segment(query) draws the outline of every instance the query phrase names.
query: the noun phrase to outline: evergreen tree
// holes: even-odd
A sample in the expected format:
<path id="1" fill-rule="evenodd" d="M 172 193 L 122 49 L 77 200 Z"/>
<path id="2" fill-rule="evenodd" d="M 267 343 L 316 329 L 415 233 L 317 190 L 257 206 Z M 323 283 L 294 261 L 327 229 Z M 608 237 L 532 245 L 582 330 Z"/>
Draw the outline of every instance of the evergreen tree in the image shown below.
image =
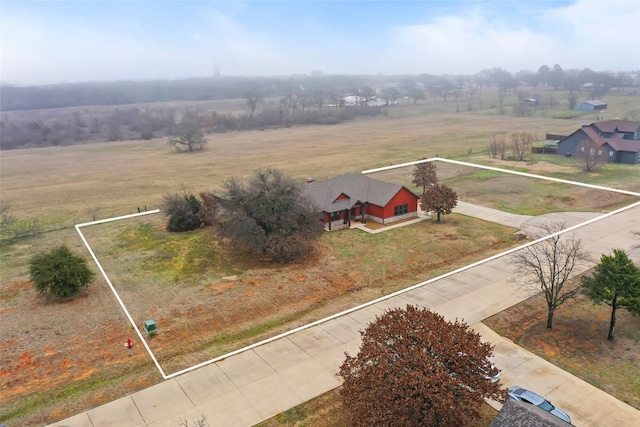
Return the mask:
<path id="1" fill-rule="evenodd" d="M 85 258 L 75 255 L 67 246 L 62 245 L 47 252 L 35 255 L 30 259 L 30 276 L 38 291 L 44 293 L 48 293 L 55 297 L 66 297 L 72 295 L 80 289 L 87 286 L 94 278 L 95 273 L 88 268 Z"/>
<path id="2" fill-rule="evenodd" d="M 608 340 L 614 340 L 616 321 L 616 309 L 625 308 L 634 315 L 640 315 L 640 270 L 629 258 L 625 251 L 615 248 L 612 256 L 603 254 L 592 276 L 582 278 L 583 293 L 591 298 L 595 304 L 606 304 L 612 307 Z"/>

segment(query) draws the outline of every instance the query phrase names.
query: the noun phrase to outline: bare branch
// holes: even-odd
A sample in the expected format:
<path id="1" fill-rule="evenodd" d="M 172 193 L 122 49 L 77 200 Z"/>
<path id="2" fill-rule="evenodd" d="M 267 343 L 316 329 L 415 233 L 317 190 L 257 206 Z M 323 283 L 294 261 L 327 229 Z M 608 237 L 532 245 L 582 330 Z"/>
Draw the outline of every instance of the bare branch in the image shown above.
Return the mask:
<path id="1" fill-rule="evenodd" d="M 547 329 L 551 329 L 555 309 L 571 298 L 575 297 L 580 290 L 580 286 L 574 289 L 565 289 L 566 284 L 572 276 L 578 266 L 582 265 L 589 259 L 589 255 L 582 247 L 581 241 L 572 235 L 560 234 L 554 235 L 565 228 L 565 223 L 556 221 L 547 223 L 542 226 L 544 233 L 537 237 L 544 237 L 544 235 L 553 235 L 549 238 L 534 245 L 527 247 L 511 256 L 513 263 L 518 267 L 518 271 L 535 278 L 535 280 L 529 280 L 529 284 L 539 286 L 540 292 L 544 294 L 548 310 Z"/>

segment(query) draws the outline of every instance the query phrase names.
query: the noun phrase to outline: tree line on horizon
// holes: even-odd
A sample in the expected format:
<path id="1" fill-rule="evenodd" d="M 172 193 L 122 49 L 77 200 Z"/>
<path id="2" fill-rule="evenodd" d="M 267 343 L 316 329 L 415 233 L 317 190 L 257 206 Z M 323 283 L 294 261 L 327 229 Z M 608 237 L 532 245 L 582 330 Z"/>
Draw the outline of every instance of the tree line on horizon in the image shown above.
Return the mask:
<path id="1" fill-rule="evenodd" d="M 524 102 L 530 95 L 524 87 L 544 87 L 569 90 L 569 109 L 575 104 L 577 90 L 593 99 L 616 87 L 621 90 L 634 84 L 628 74 L 577 70 L 564 70 L 557 64 L 550 68 L 544 64 L 537 72 L 521 71 L 514 75 L 500 68 L 483 70 L 475 75 L 361 76 L 326 76 L 275 78 L 242 78 L 230 77 L 168 81 L 87 83 L 23 87 L 3 86 L 0 101 L 3 110 L 0 125 L 0 149 L 29 148 L 96 142 L 173 137 L 184 130 L 185 120 L 197 126 L 191 132 L 205 135 L 215 133 L 306 125 L 333 125 L 361 116 L 382 114 L 384 109 L 372 107 L 372 101 L 376 100 L 375 106 L 392 106 L 401 101 L 414 104 L 428 98 L 441 102 L 455 101 L 458 109 L 473 110 L 483 97 L 483 89 L 492 88 L 498 97 L 498 114 L 506 114 L 505 99 L 507 93 L 517 94 L 518 102 L 513 107 L 513 114 L 518 117 L 532 115 L 535 109 L 544 108 L 542 99 L 533 108 Z M 245 112 L 225 113 L 213 111 L 203 104 L 179 108 L 166 103 L 173 100 L 202 101 L 219 99 L 245 99 Z M 558 102 L 549 94 L 549 108 Z"/>
<path id="2" fill-rule="evenodd" d="M 337 92 L 342 94 L 358 92 L 360 88 L 367 87 L 379 88 L 394 87 L 410 96 L 415 86 L 446 99 L 457 89 L 492 86 L 506 87 L 519 86 L 551 86 L 555 89 L 577 90 L 581 85 L 589 84 L 599 92 L 605 92 L 613 88 L 623 89 L 634 84 L 631 72 L 594 71 L 588 68 L 564 70 L 558 63 L 550 67 L 542 64 L 537 71 L 523 70 L 513 73 L 501 68 L 484 69 L 474 74 L 436 75 L 426 73 L 415 75 L 340 75 L 264 77 L 242 77 L 232 76 L 170 80 L 87 82 L 22 86 L 6 84 L 1 85 L 0 111 L 43 109 L 96 105 L 121 105 L 156 102 L 179 101 L 199 101 L 242 98 L 248 91 L 260 93 L 264 97 L 276 97 L 294 93 Z"/>

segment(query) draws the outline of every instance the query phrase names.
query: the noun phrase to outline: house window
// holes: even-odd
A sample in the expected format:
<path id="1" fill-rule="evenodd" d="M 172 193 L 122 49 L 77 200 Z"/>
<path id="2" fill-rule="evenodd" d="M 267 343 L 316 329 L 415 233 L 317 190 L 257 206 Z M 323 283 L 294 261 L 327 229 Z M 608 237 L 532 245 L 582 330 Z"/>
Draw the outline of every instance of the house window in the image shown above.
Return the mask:
<path id="1" fill-rule="evenodd" d="M 340 211 L 336 211 L 338 212 L 332 212 L 330 216 L 330 221 L 336 221 L 340 220 Z"/>
<path id="2" fill-rule="evenodd" d="M 580 146 L 580 151 L 583 152 L 584 152 L 584 146 L 582 146 L 581 148 Z"/>
<path id="3" fill-rule="evenodd" d="M 603 152 L 601 151 L 603 150 L 599 150 L 598 153 L 599 156 L 601 156 Z"/>
<path id="4" fill-rule="evenodd" d="M 399 205 L 394 207 L 394 216 L 396 216 L 403 215 L 408 213 L 408 204 L 402 204 L 404 205 Z"/>
<path id="5" fill-rule="evenodd" d="M 590 150 L 590 154 L 591 156 L 595 155 L 595 148 L 591 148 Z"/>
<path id="6" fill-rule="evenodd" d="M 612 157 L 614 156 L 614 152 L 612 149 L 609 153 L 609 156 Z"/>

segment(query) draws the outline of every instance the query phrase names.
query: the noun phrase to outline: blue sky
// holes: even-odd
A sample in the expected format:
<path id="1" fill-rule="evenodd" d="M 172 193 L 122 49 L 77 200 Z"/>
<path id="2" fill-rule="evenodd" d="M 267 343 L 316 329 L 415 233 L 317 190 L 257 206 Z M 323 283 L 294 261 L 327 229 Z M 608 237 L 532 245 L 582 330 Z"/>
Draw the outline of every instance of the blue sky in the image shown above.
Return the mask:
<path id="1" fill-rule="evenodd" d="M 168 1 L 123 0 L 99 1 L 66 1 L 0 0 L 0 79 L 6 83 L 31 84 L 85 81 L 168 79 L 211 76 L 217 65 L 223 75 L 268 76 L 277 75 L 308 74 L 313 70 L 321 70 L 326 74 L 473 74 L 484 68 L 502 67 L 512 72 L 558 63 L 564 68 L 622 71 L 640 70 L 640 1 L 631 0 L 521 1 L 516 0 L 382 1 Z"/>

